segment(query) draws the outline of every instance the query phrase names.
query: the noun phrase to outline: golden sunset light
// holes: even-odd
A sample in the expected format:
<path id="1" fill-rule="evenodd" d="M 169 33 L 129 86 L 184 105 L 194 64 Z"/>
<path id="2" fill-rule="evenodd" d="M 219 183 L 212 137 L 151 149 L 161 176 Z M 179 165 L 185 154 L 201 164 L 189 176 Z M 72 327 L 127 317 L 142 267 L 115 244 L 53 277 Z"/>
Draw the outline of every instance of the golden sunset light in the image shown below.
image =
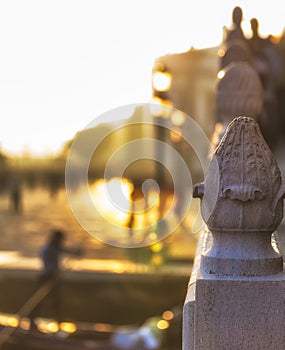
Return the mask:
<path id="1" fill-rule="evenodd" d="M 0 60 L 0 112 L 1 116 L 0 145 L 4 151 L 20 155 L 24 153 L 37 155 L 52 154 L 60 150 L 64 142 L 72 138 L 77 131 L 81 130 L 92 120 L 110 109 L 127 104 L 150 101 L 151 95 L 151 69 L 156 58 L 167 53 L 185 52 L 192 47 L 199 48 L 217 46 L 221 43 L 224 26 L 229 26 L 231 22 L 231 11 L 235 5 L 242 6 L 244 13 L 243 25 L 245 32 L 249 33 L 249 22 L 251 17 L 258 17 L 260 24 L 260 32 L 264 35 L 272 34 L 278 36 L 283 31 L 285 14 L 284 4 L 280 1 L 263 2 L 249 1 L 191 1 L 187 0 L 169 1 L 120 1 L 110 0 L 102 2 L 92 1 L 69 1 L 65 0 L 44 2 L 15 0 L 1 3 L 0 8 L 1 51 Z"/>

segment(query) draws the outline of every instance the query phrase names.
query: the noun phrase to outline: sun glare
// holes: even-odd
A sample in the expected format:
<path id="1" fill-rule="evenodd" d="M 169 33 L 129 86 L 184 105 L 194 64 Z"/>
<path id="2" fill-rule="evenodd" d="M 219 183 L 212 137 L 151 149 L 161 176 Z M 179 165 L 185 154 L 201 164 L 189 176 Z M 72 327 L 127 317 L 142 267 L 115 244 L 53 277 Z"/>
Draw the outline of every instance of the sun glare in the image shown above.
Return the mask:
<path id="1" fill-rule="evenodd" d="M 109 181 L 100 180 L 96 181 L 94 185 L 91 186 L 90 190 L 90 194 L 93 202 L 95 206 L 102 216 L 106 218 L 110 222 L 115 224 L 124 225 L 129 215 L 130 208 L 131 204 L 131 199 L 130 197 L 133 190 L 133 184 L 126 179 L 114 178 Z"/>
<path id="2" fill-rule="evenodd" d="M 191 48 L 202 49 L 218 46 L 222 41 L 223 26 L 227 27 L 231 26 L 231 12 L 236 5 L 240 5 L 244 13 L 243 28 L 248 36 L 250 18 L 255 17 L 259 19 L 261 36 L 272 34 L 277 41 L 284 26 L 284 6 L 281 1 L 265 2 L 243 1 L 225 0 L 218 2 L 197 2 L 193 4 L 187 0 L 183 0 L 174 6 L 159 0 L 149 3 L 139 1 L 140 16 L 137 16 L 137 9 L 131 0 L 127 2 L 129 11 L 121 12 L 119 17 L 113 10 L 112 22 L 109 21 L 110 11 L 118 6 L 115 0 L 104 2 L 90 2 L 85 6 L 69 6 L 69 16 L 65 16 L 66 12 L 65 2 L 49 7 L 47 16 L 42 16 L 42 5 L 36 7 L 17 0 L 20 15 L 12 30 L 9 30 L 14 17 L 13 2 L 5 2 L 5 11 L 0 12 L 2 29 L 7 33 L 0 41 L 2 52 L 0 62 L 2 67 L 0 88 L 2 99 L 0 112 L 6 122 L 1 125 L 0 145 L 4 151 L 21 157 L 26 149 L 30 155 L 57 154 L 62 148 L 65 141 L 72 139 L 76 133 L 100 115 L 117 107 L 131 103 L 148 101 L 152 94 L 152 87 L 159 91 L 169 91 L 172 81 L 171 73 L 162 70 L 155 73 L 151 82 L 151 74 L 154 64 L 158 57 L 170 54 L 184 53 Z M 24 47 L 24 55 L 18 56 L 18 47 Z M 130 31 L 130 20 L 135 22 Z M 93 13 L 97 13 L 97 20 L 94 21 Z M 31 36 L 29 31 L 36 27 Z M 74 21 L 79 24 L 75 30 Z M 216 16 L 207 15 L 216 12 Z M 51 20 L 54 26 L 48 26 Z M 162 5 L 165 11 L 161 14 Z M 157 29 L 163 26 L 163 31 Z M 118 119 L 115 115 L 113 121 Z M 34 45 L 35 40 L 39 45 Z"/>

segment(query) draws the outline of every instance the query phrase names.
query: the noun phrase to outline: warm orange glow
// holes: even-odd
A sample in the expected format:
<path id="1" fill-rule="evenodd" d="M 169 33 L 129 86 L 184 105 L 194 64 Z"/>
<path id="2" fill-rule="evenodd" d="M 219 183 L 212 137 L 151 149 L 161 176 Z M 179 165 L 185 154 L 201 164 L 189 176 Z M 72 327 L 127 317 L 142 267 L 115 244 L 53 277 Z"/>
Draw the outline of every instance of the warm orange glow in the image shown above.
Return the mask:
<path id="1" fill-rule="evenodd" d="M 148 218 L 150 221 L 156 221 L 158 216 L 157 212 L 155 211 L 151 211 L 150 213 L 149 211 Z"/>
<path id="2" fill-rule="evenodd" d="M 11 327 L 18 327 L 19 323 L 19 321 L 18 317 L 14 316 L 12 316 L 8 318 L 7 321 L 7 325 Z"/>
<path id="3" fill-rule="evenodd" d="M 0 263 L 2 264 L 9 263 L 17 261 L 20 257 L 20 256 L 19 252 L 15 251 L 1 251 L 0 254 Z"/>
<path id="4" fill-rule="evenodd" d="M 125 272 L 125 268 L 122 264 L 118 264 L 114 263 L 112 267 L 112 271 L 115 273 L 121 274 Z"/>
<path id="5" fill-rule="evenodd" d="M 55 333 L 59 331 L 59 327 L 57 322 L 51 321 L 53 322 L 49 322 L 47 325 L 47 330 L 52 333 Z"/>
<path id="6" fill-rule="evenodd" d="M 160 198 L 159 197 L 159 191 L 151 191 L 148 195 L 148 202 L 150 207 L 152 207 L 156 205 L 159 205 Z"/>
<path id="7" fill-rule="evenodd" d="M 158 243 L 153 244 L 150 248 L 152 252 L 157 253 L 161 252 L 161 251 L 163 248 L 163 244 L 160 242 L 156 242 Z"/>
<path id="8" fill-rule="evenodd" d="M 20 322 L 20 327 L 25 330 L 29 330 L 31 325 L 30 324 L 30 320 L 24 318 L 24 320 L 23 318 Z"/>
<path id="9" fill-rule="evenodd" d="M 155 240 L 156 240 L 158 236 L 157 237 L 157 233 L 153 232 L 151 232 L 148 236 L 149 239 L 154 241 Z"/>
<path id="10" fill-rule="evenodd" d="M 172 77 L 170 73 L 168 72 L 163 72 L 157 71 L 153 73 L 152 81 L 153 85 L 153 88 L 157 91 L 164 92 L 169 91 L 172 81 Z"/>
<path id="11" fill-rule="evenodd" d="M 54 321 L 49 321 L 41 319 L 37 324 L 37 327 L 40 332 L 45 333 L 55 333 L 59 331 L 59 327 L 58 323 Z"/>
<path id="12" fill-rule="evenodd" d="M 94 326 L 94 330 L 98 332 L 106 332 L 108 333 L 113 331 L 113 329 L 111 325 L 102 323 L 96 323 Z"/>
<path id="13" fill-rule="evenodd" d="M 271 40 L 273 44 L 278 44 L 280 41 L 282 37 L 282 34 L 284 33 L 279 34 L 281 35 L 271 35 Z"/>
<path id="14" fill-rule="evenodd" d="M 176 143 L 180 141 L 181 141 L 182 135 L 181 129 L 177 127 L 177 128 L 174 129 L 176 130 L 171 130 L 170 135 L 171 140 Z"/>
<path id="15" fill-rule="evenodd" d="M 1 315 L 0 313 L 0 325 L 4 326 L 17 327 L 18 327 L 19 323 L 19 318 L 15 315 L 6 314 L 2 313 Z"/>
<path id="16" fill-rule="evenodd" d="M 61 322 L 59 326 L 60 330 L 61 330 L 67 333 L 72 333 L 76 332 L 77 328 L 77 327 L 74 323 L 68 322 Z"/>
<path id="17" fill-rule="evenodd" d="M 161 329 L 159 330 L 164 330 L 168 328 L 169 327 L 169 323 L 165 320 L 159 320 L 157 323 L 157 328 Z"/>
<path id="18" fill-rule="evenodd" d="M 164 312 L 162 316 L 164 320 L 168 321 L 174 318 L 174 313 L 171 311 L 168 310 Z"/>
<path id="19" fill-rule="evenodd" d="M 169 100 L 164 100 L 157 97 L 154 97 L 152 102 L 150 105 L 150 111 L 152 116 L 154 117 L 158 117 L 169 118 L 171 115 L 173 106 L 171 101 Z"/>
<path id="20" fill-rule="evenodd" d="M 133 190 L 133 184 L 126 179 L 116 178 L 111 179 L 113 180 L 107 181 L 101 180 L 97 181 L 94 185 L 90 187 L 90 192 L 92 200 L 100 214 L 104 217 L 110 222 L 119 225 L 123 226 L 125 222 L 128 218 L 130 206 L 130 197 Z"/>
<path id="21" fill-rule="evenodd" d="M 221 48 L 217 51 L 219 52 L 217 53 L 220 58 L 224 57 L 225 53 L 225 50 Z"/>
<path id="22" fill-rule="evenodd" d="M 222 79 L 224 77 L 225 73 L 225 71 L 224 70 L 220 70 L 217 75 L 218 79 Z"/>
<path id="23" fill-rule="evenodd" d="M 153 256 L 152 257 L 151 261 L 153 265 L 158 266 L 162 264 L 163 262 L 163 258 L 160 254 L 156 254 Z"/>
<path id="24" fill-rule="evenodd" d="M 185 113 L 181 112 L 183 111 L 178 110 L 174 110 L 171 115 L 171 122 L 176 126 L 180 126 L 184 124 L 186 117 Z"/>
<path id="25" fill-rule="evenodd" d="M 96 266 L 96 270 L 99 271 L 107 271 L 120 274 L 120 273 L 124 273 L 128 267 L 126 265 L 124 261 L 115 260 L 109 259 L 106 261 L 102 259 L 84 259 L 76 260 L 76 264 L 74 260 L 70 259 L 70 260 L 66 262 L 65 266 L 75 271 L 83 271 L 81 270 L 90 271 L 94 271 L 94 266 Z"/>
<path id="26" fill-rule="evenodd" d="M 107 26 L 110 9 L 119 6 L 119 2 L 113 1 L 86 1 L 86 10 L 79 9 L 75 6 L 69 6 L 70 16 L 59 16 L 60 20 L 54 21 L 48 32 L 49 40 L 45 43 L 46 51 L 42 52 L 34 42 L 44 45 L 42 33 L 46 33 L 50 17 L 65 10 L 55 2 L 50 2 L 48 8 L 44 8 L 44 2 L 38 1 L 39 11 L 50 11 L 37 22 L 38 30 L 31 35 L 23 35 L 25 40 L 21 43 L 22 37 L 14 34 L 28 29 L 22 24 L 34 22 L 34 11 L 33 2 L 25 2 L 18 20 L 14 22 L 14 31 L 7 31 L 1 47 L 6 59 L 5 76 L 1 76 L 1 86 L 4 94 L 0 106 L 1 115 L 7 115 L 5 122 L 1 123 L 1 145 L 3 149 L 20 155 L 24 152 L 34 154 L 44 154 L 57 152 L 61 147 L 61 143 L 90 122 L 90 114 L 84 111 L 92 111 L 94 117 L 110 109 L 132 101 L 145 101 L 151 94 L 148 75 L 153 69 L 161 74 L 172 67 L 172 55 L 181 53 L 186 54 L 189 50 L 215 48 L 220 45 L 223 38 L 223 28 L 231 28 L 231 12 L 236 4 L 241 5 L 244 13 L 242 25 L 247 23 L 246 34 L 250 34 L 249 21 L 253 16 L 259 19 L 261 35 L 278 34 L 284 27 L 284 6 L 281 1 L 219 1 L 199 1 L 193 2 L 186 0 L 179 1 L 179 6 L 170 6 L 164 1 L 151 1 L 151 11 L 149 6 L 140 6 L 140 15 L 137 14 L 137 7 L 134 1 L 127 0 L 124 4 L 127 11 L 120 11 L 120 15 L 113 15 L 111 25 Z M 85 37 L 80 43 L 82 49 L 70 52 L 74 38 L 74 28 L 68 30 L 72 17 L 77 21 L 77 39 Z M 5 15 L 1 25 L 9 24 L 14 18 L 13 2 L 5 1 Z M 10 101 L 29 101 L 30 97 L 35 96 L 32 109 L 29 103 L 22 103 L 21 108 L 21 125 L 13 125 L 19 114 L 19 108 L 14 104 L 10 106 Z M 17 48 L 22 44 L 29 49 L 25 57 L 17 56 Z M 60 59 L 67 63 L 65 69 L 61 71 L 61 60 L 55 60 L 58 46 L 62 48 Z M 86 24 L 93 13 L 98 13 L 96 21 L 92 21 L 92 30 L 86 30 Z M 94 103 L 93 98 L 86 98 L 91 90 L 93 96 L 100 96 L 100 103 Z M 88 50 L 88 57 L 82 65 L 82 53 Z M 40 123 L 39 114 L 43 114 L 48 123 Z M 26 73 L 19 69 L 25 58 Z M 13 84 L 13 78 L 9 73 L 17 74 L 17 84 Z M 40 62 L 35 63 L 33 58 L 42 54 Z M 110 40 L 115 34 L 118 39 L 113 45 Z M 181 75 L 184 69 L 181 63 L 177 68 Z M 61 39 L 66 36 L 66 45 L 61 46 Z M 136 25 L 130 27 L 130 18 L 135 20 Z M 34 77 L 43 77 L 34 84 Z M 71 122 L 67 123 L 67 119 L 62 115 L 68 115 Z M 96 79 L 90 78 L 96 71 Z M 83 111 L 78 119 L 78 110 Z M 69 82 L 72 73 L 73 84 Z M 29 72 L 30 79 L 25 75 Z M 25 124 L 25 133 L 22 128 Z"/>

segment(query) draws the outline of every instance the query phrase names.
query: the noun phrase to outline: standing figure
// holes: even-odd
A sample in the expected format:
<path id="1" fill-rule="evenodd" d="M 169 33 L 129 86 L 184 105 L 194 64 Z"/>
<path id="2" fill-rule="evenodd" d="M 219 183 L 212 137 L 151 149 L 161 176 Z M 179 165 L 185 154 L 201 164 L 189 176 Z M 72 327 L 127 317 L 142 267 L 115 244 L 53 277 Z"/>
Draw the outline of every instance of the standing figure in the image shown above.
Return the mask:
<path id="1" fill-rule="evenodd" d="M 136 195 L 136 191 L 134 187 L 130 194 L 130 207 L 131 205 L 129 216 L 127 223 L 129 238 L 129 243 L 132 244 L 133 242 L 134 234 L 135 216 L 136 209 L 135 207 Z"/>
<path id="2" fill-rule="evenodd" d="M 17 213 L 21 211 L 22 199 L 22 193 L 21 184 L 19 176 L 15 175 L 13 176 L 12 177 L 10 183 L 10 205 L 13 212 Z"/>
<path id="3" fill-rule="evenodd" d="M 280 132 L 280 114 L 277 95 L 276 84 L 277 79 L 280 75 L 282 68 L 281 61 L 276 49 L 270 39 L 270 37 L 266 38 L 262 38 L 259 34 L 259 24 L 257 18 L 252 18 L 250 22 L 251 23 L 252 37 L 248 40 L 252 55 L 252 64 L 259 75 L 263 85 L 264 93 L 264 101 L 263 108 L 258 119 L 263 135 L 273 150 L 277 142 Z"/>
<path id="4" fill-rule="evenodd" d="M 51 234 L 50 238 L 47 244 L 42 248 L 41 253 L 41 257 L 43 265 L 43 270 L 42 277 L 45 279 L 58 277 L 60 270 L 60 260 L 61 254 L 65 252 L 67 253 L 72 252 L 64 248 L 63 244 L 65 236 L 63 232 L 59 230 L 54 230 Z"/>
<path id="5" fill-rule="evenodd" d="M 228 44 L 232 41 L 240 40 L 245 41 L 245 39 L 243 31 L 241 27 L 241 23 L 243 18 L 243 14 L 242 9 L 238 6 L 237 6 L 233 9 L 232 16 L 232 24 L 230 29 L 225 28 L 225 36 L 224 40 L 226 44 Z"/>
<path id="6" fill-rule="evenodd" d="M 61 293 L 60 289 L 61 285 L 60 273 L 61 271 L 60 260 L 63 254 L 70 254 L 79 256 L 82 252 L 80 248 L 71 248 L 64 246 L 65 232 L 56 229 L 52 231 L 48 241 L 43 247 L 40 253 L 40 255 L 42 262 L 42 272 L 40 278 L 40 288 L 45 284 L 49 291 L 47 297 L 51 301 L 52 305 L 52 313 L 59 322 L 62 318 L 61 306 L 62 302 Z M 33 311 L 31 315 L 31 327 L 36 328 L 33 320 L 35 316 L 37 316 L 40 303 Z"/>

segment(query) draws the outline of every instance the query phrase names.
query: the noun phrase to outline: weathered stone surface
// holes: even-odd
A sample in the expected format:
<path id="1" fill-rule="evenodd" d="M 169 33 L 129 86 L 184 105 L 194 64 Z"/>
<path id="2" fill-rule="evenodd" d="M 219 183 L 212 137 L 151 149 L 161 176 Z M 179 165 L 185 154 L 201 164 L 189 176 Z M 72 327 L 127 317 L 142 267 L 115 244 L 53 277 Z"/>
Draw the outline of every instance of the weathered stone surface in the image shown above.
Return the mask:
<path id="1" fill-rule="evenodd" d="M 268 230 L 273 232 L 280 223 L 282 216 L 283 200 L 282 202 L 283 191 L 280 171 L 271 151 L 265 141 L 258 126 L 257 122 L 250 118 L 244 117 L 240 117 L 235 119 L 229 126 L 226 135 L 215 152 L 213 162 L 218 163 L 219 171 L 219 190 L 214 210 L 209 218 L 203 217 L 210 229 L 235 230 L 243 231 L 252 230 Z M 207 187 L 208 179 L 213 178 L 211 165 L 206 180 Z M 213 190 L 209 188 L 209 194 Z"/>
<path id="2" fill-rule="evenodd" d="M 258 116 L 261 112 L 264 101 L 264 93 L 261 81 L 255 69 L 245 62 L 233 62 L 223 69 L 223 73 L 220 77 L 217 84 L 217 99 L 216 103 L 217 107 L 217 121 L 212 138 L 212 148 L 215 149 L 218 145 L 223 137 L 228 126 L 235 117 L 244 116 L 250 117 L 256 120 Z"/>
<path id="3" fill-rule="evenodd" d="M 250 50 L 246 42 L 240 40 L 236 40 L 231 43 L 231 44 L 227 49 L 224 55 L 221 59 L 220 68 L 222 69 L 226 67 L 230 64 L 236 62 L 244 62 L 250 64 L 252 59 Z"/>
<path id="4" fill-rule="evenodd" d="M 193 270 L 184 307 L 183 340 L 183 350 L 242 350 L 246 349 L 257 350 L 285 349 L 285 275 L 283 269 L 283 259 L 277 245 L 272 245 L 272 235 L 282 220 L 284 188 L 282 184 L 280 171 L 274 158 L 261 133 L 257 123 L 253 118 L 237 117 L 229 126 L 210 163 L 209 170 L 204 183 L 197 185 L 194 189 L 194 196 L 202 199 L 202 215 L 207 227 L 201 234 Z"/>
<path id="5" fill-rule="evenodd" d="M 229 65 L 223 70 L 224 72 L 217 84 L 217 109 L 218 119 L 229 124 L 235 117 L 242 116 L 247 116 L 256 119 L 262 108 L 264 94 L 262 84 L 258 75 L 254 69 L 248 64 L 244 62 L 234 62 Z"/>
<path id="6" fill-rule="evenodd" d="M 183 327 L 183 350 L 248 350 L 281 350 L 285 348 L 285 330 L 284 326 L 285 318 L 285 276 L 283 272 L 273 275 L 258 277 L 236 277 L 218 276 L 205 273 L 201 267 L 201 257 L 207 248 L 205 244 L 206 235 L 202 234 L 198 246 L 196 258 L 184 306 Z"/>
<path id="7" fill-rule="evenodd" d="M 271 247 L 271 235 L 281 222 L 283 213 L 283 200 L 284 190 L 281 180 L 281 174 L 273 155 L 265 141 L 255 120 L 245 117 L 234 118 L 230 124 L 224 137 L 216 150 L 210 163 L 209 170 L 204 184 L 198 185 L 198 189 L 194 190 L 194 196 L 202 197 L 202 215 L 213 236 L 212 245 L 206 253 L 203 260 L 205 271 L 210 273 L 226 275 L 244 275 L 255 276 L 266 275 L 282 271 L 282 257 Z M 223 263 L 218 261 L 223 258 Z"/>

